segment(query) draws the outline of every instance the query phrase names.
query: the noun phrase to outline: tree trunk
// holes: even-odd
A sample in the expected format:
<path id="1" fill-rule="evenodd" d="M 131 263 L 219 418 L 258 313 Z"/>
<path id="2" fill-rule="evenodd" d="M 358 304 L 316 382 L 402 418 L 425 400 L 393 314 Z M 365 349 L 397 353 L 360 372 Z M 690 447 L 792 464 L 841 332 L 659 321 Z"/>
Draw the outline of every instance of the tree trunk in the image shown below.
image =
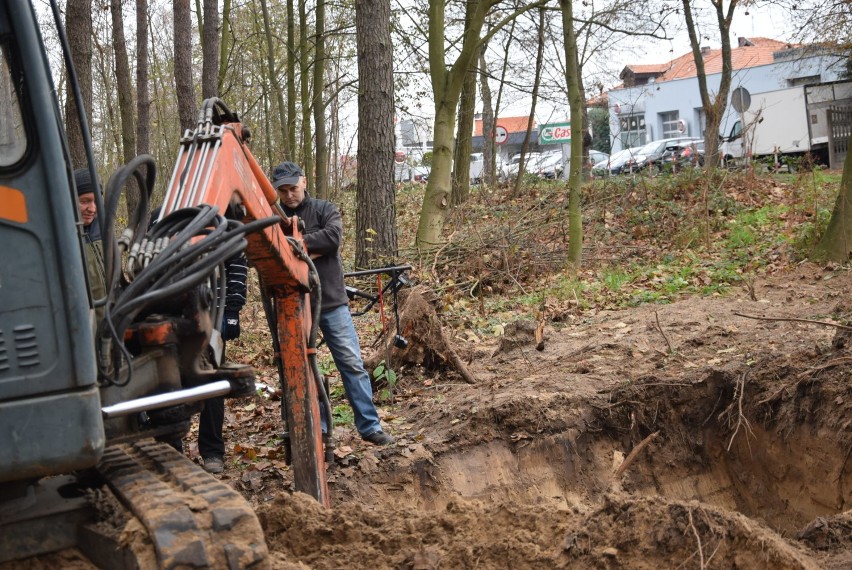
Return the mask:
<path id="1" fill-rule="evenodd" d="M 325 0 L 317 0 L 315 15 L 315 40 L 313 79 L 313 107 L 316 147 L 315 165 L 316 163 L 315 191 L 317 196 L 324 199 L 328 199 L 328 145 L 325 118 L 325 106 L 323 98 L 325 91 L 325 61 L 326 57 L 325 46 Z"/>
<path id="2" fill-rule="evenodd" d="M 526 157 L 528 153 L 531 134 L 534 124 L 534 119 L 541 79 L 541 72 L 543 59 L 544 45 L 544 7 L 539 7 L 539 19 L 535 70 L 531 104 L 526 131 L 521 150 L 521 155 L 516 178 L 514 182 L 514 193 L 519 194 L 522 181 L 526 168 Z"/>
<path id="3" fill-rule="evenodd" d="M 437 248 L 441 244 L 443 228 L 450 206 L 451 189 L 450 182 L 452 155 L 452 142 L 454 130 L 454 105 L 446 104 L 436 108 L 433 148 L 432 165 L 425 192 L 418 226 L 416 246 L 423 252 L 429 252 Z"/>
<path id="4" fill-rule="evenodd" d="M 134 105 L 124 28 L 121 0 L 111 0 L 110 7 L 113 30 L 113 45 L 117 92 L 121 122 L 122 155 L 124 164 L 130 163 L 136 155 L 136 128 L 133 111 Z M 140 199 L 139 192 L 134 179 L 127 184 L 125 193 L 128 217 L 135 211 Z"/>
<path id="5" fill-rule="evenodd" d="M 358 105 L 358 151 L 357 174 L 356 239 L 356 263 L 358 267 L 369 267 L 376 261 L 394 257 L 397 253 L 396 218 L 393 172 L 394 157 L 393 52 L 390 34 L 390 20 L 391 12 L 389 0 L 356 0 L 356 29 L 359 88 Z"/>
<path id="6" fill-rule="evenodd" d="M 494 127 L 495 129 L 499 121 L 503 91 L 506 81 L 506 76 L 508 69 L 509 57 L 511 48 L 514 38 L 514 32 L 516 20 L 512 18 L 504 52 L 504 58 L 502 62 L 500 79 L 498 85 L 498 89 L 496 101 L 493 109 L 494 119 Z M 494 169 L 495 181 L 501 178 L 502 173 L 496 169 L 496 158 L 498 151 L 496 143 L 494 143 L 493 135 L 494 131 L 493 128 L 489 135 L 494 153 L 491 164 Z"/>
<path id="7" fill-rule="evenodd" d="M 203 37 L 202 50 L 202 77 L 201 81 L 202 97 L 204 99 L 218 96 L 218 82 L 219 76 L 218 69 L 220 53 L 219 36 L 219 16 L 217 0 L 204 0 L 203 5 L 204 15 L 202 33 Z"/>
<path id="8" fill-rule="evenodd" d="M 480 77 L 480 91 L 483 104 L 482 119 L 483 153 L 483 165 L 482 180 L 483 184 L 491 186 L 495 184 L 496 180 L 495 169 L 495 145 L 493 135 L 495 125 L 490 88 L 488 81 L 488 75 L 487 64 L 485 56 L 487 44 L 482 46 L 479 57 Z"/>
<path id="9" fill-rule="evenodd" d="M 286 80 L 287 90 L 287 143 L 284 150 L 289 150 L 289 154 L 288 158 L 293 161 L 299 161 L 296 134 L 296 102 L 297 98 L 296 87 L 296 74 L 295 23 L 294 0 L 287 0 L 287 76 Z"/>
<path id="10" fill-rule="evenodd" d="M 225 97 L 225 84 L 233 39 L 230 27 L 231 9 L 231 0 L 223 0 L 222 21 L 222 29 L 220 41 L 220 50 L 218 67 L 217 92 L 220 97 Z"/>
<path id="11" fill-rule="evenodd" d="M 192 82 L 191 38 L 192 34 L 190 0 L 173 0 L 174 22 L 174 70 L 176 91 L 181 132 L 195 127 L 197 104 Z"/>
<path id="12" fill-rule="evenodd" d="M 467 201 L 470 189 L 470 159 L 472 144 L 472 129 L 474 117 L 476 98 L 476 68 L 477 58 L 472 58 L 470 67 L 463 80 L 458 111 L 456 143 L 454 149 L 453 171 L 451 201 L 452 206 L 457 206 Z M 465 9 L 465 29 L 470 26 L 475 6 L 474 2 L 468 2 Z"/>
<path id="13" fill-rule="evenodd" d="M 845 263 L 852 259 L 852 158 L 848 154 L 845 160 L 842 178 L 836 202 L 827 228 L 815 250 L 815 257 L 841 263 Z M 852 149 L 852 135 L 850 135 L 847 147 Z"/>
<path id="14" fill-rule="evenodd" d="M 92 125 L 92 70 L 93 32 L 91 0 L 68 0 L 65 25 L 72 59 L 83 101 L 84 113 L 88 123 Z M 72 163 L 75 169 L 86 167 L 88 163 L 76 104 L 69 84 L 65 109 L 65 127 Z"/>
<path id="15" fill-rule="evenodd" d="M 455 62 L 448 67 L 446 60 L 445 37 L 446 14 L 444 0 L 430 0 L 428 11 L 428 43 L 430 76 L 435 107 L 435 123 L 432 167 L 424 196 L 415 244 L 421 252 L 429 253 L 441 243 L 444 223 L 450 207 L 452 149 L 453 143 L 455 111 L 458 105 L 462 84 L 480 48 L 480 33 L 486 15 L 491 5 L 489 0 L 476 0 L 469 27 L 465 28 L 463 39 Z"/>
<path id="16" fill-rule="evenodd" d="M 137 93 L 136 108 L 137 112 L 136 129 L 136 148 L 137 154 L 150 154 L 150 102 L 148 69 L 149 71 L 148 28 L 148 0 L 137 0 L 136 7 L 136 44 L 137 62 L 136 73 Z"/>
<path id="17" fill-rule="evenodd" d="M 299 55 L 300 71 L 301 105 L 302 167 L 307 180 L 308 189 L 315 192 L 315 179 L 313 149 L 312 145 L 310 92 L 311 82 L 310 64 L 311 56 L 308 44 L 308 37 L 307 32 L 308 26 L 306 2 L 299 2 Z"/>
<path id="18" fill-rule="evenodd" d="M 290 157 L 290 152 L 289 141 L 287 133 L 287 118 L 285 104 L 282 89 L 275 88 L 278 84 L 278 76 L 275 67 L 275 62 L 273 46 L 273 41 L 274 33 L 271 26 L 267 2 L 266 0 L 260 0 L 261 7 L 263 18 L 267 60 L 268 85 L 273 86 L 273 90 L 275 94 L 278 112 L 278 128 L 283 146 L 283 157 Z"/>
<path id="19" fill-rule="evenodd" d="M 685 20 L 693 56 L 702 104 L 706 119 L 705 140 L 705 168 L 716 168 L 720 165 L 719 146 L 719 127 L 727 104 L 732 75 L 732 59 L 730 39 L 730 27 L 735 8 L 739 5 L 739 0 L 729 0 L 727 14 L 723 8 L 722 0 L 712 2 L 721 39 L 722 68 L 719 87 L 715 95 L 711 97 L 706 78 L 705 68 L 702 55 L 698 29 L 693 18 L 690 0 L 682 0 Z"/>
<path id="20" fill-rule="evenodd" d="M 577 41 L 574 26 L 572 0 L 560 0 L 563 29 L 563 39 L 566 58 L 566 84 L 570 108 L 571 128 L 572 132 L 568 182 L 569 188 L 569 239 L 568 260 L 573 266 L 575 272 L 579 270 L 582 260 L 582 251 L 583 233 L 581 203 L 583 140 L 584 127 L 582 110 L 583 102 L 579 85 L 579 67 Z"/>

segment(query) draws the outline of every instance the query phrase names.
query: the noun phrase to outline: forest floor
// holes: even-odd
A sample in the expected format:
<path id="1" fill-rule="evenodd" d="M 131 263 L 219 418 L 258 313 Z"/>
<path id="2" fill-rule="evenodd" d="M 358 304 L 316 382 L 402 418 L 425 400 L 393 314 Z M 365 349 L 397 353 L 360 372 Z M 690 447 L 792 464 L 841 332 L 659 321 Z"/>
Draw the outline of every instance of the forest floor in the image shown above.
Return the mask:
<path id="1" fill-rule="evenodd" d="M 276 374 L 260 305 L 254 299 L 243 313 L 243 337 L 228 348 L 231 359 L 252 363 L 258 370 L 258 395 L 229 402 L 226 414 L 227 466 L 220 478 L 238 489 L 256 508 L 276 568 L 636 568 L 851 568 L 852 559 L 852 272 L 848 267 L 804 261 L 798 253 L 832 204 L 831 184 L 804 177 L 764 178 L 726 176 L 718 184 L 687 177 L 650 186 L 644 181 L 601 182 L 586 195 L 584 269 L 576 275 L 565 271 L 566 197 L 558 186 L 534 186 L 517 195 L 505 189 L 477 195 L 472 206 L 449 221 L 450 243 L 431 267 L 415 266 L 411 278 L 422 285 L 401 302 L 402 332 L 415 346 L 399 355 L 383 341 L 376 311 L 356 320 L 365 354 L 373 364 L 384 360 L 376 387 L 380 417 L 396 444 L 378 448 L 359 439 L 327 353 L 321 355 L 322 368 L 329 374 L 335 412 L 335 463 L 327 468 L 332 509 L 292 490 L 292 471 L 284 461 Z M 397 209 L 411 212 L 418 188 L 402 189 Z M 435 315 L 408 310 L 420 294 Z M 194 427 L 186 440 L 187 454 L 198 461 Z M 417 351 L 416 345 L 435 341 L 435 326 L 442 345 Z M 454 352 L 471 378 L 465 379 L 447 352 Z M 63 566 L 73 565 L 75 554 L 64 553 Z M 413 231 L 401 213 L 402 234 Z"/>

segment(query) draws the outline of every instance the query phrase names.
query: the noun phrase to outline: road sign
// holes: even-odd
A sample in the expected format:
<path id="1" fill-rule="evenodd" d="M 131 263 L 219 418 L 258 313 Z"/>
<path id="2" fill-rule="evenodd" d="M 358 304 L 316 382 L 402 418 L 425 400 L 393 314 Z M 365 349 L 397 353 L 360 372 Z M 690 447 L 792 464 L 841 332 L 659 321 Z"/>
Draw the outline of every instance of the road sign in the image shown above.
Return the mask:
<path id="1" fill-rule="evenodd" d="M 397 151 L 395 154 L 395 162 L 398 164 L 402 164 L 405 160 L 406 155 L 404 151 Z"/>
<path id="2" fill-rule="evenodd" d="M 503 144 L 507 142 L 508 138 L 508 132 L 506 128 L 499 125 L 496 125 L 494 131 L 494 140 L 496 144 Z"/>
<path id="3" fill-rule="evenodd" d="M 539 145 L 558 144 L 566 144 L 571 142 L 571 129 L 570 122 L 562 122 L 542 125 L 539 130 Z"/>
<path id="4" fill-rule="evenodd" d="M 751 96 L 748 90 L 743 87 L 738 87 L 732 92 L 731 99 L 731 105 L 738 113 L 743 113 L 749 109 L 751 102 Z"/>

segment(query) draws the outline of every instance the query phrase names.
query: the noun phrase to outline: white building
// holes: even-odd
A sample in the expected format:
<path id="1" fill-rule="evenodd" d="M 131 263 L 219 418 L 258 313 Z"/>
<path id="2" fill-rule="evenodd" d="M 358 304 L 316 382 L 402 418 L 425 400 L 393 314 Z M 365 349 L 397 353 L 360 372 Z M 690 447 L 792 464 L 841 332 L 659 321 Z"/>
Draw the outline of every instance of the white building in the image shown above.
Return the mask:
<path id="1" fill-rule="evenodd" d="M 627 65 L 620 75 L 624 86 L 608 91 L 612 152 L 665 138 L 681 136 L 704 137 L 705 122 L 693 55 L 689 52 L 665 64 L 643 65 Z M 730 92 L 739 87 L 745 87 L 750 93 L 755 94 L 802 85 L 838 80 L 843 72 L 842 58 L 825 50 L 791 45 L 765 38 L 739 38 L 738 46 L 731 48 L 733 73 Z M 702 48 L 708 88 L 712 94 L 718 90 L 722 64 L 721 49 Z M 729 104 L 721 123 L 720 132 L 727 132 L 735 117 Z"/>

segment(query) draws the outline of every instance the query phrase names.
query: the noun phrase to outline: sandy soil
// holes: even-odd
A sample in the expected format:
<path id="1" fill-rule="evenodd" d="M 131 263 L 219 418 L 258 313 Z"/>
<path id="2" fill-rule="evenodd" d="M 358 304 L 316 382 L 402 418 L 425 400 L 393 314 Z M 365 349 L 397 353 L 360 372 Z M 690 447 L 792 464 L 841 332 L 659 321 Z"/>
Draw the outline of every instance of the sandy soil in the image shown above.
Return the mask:
<path id="1" fill-rule="evenodd" d="M 383 449 L 362 442 L 349 426 L 336 430 L 336 460 L 328 473 L 334 508 L 324 510 L 309 497 L 291 491 L 291 474 L 276 443 L 280 409 L 273 397 L 230 402 L 227 415 L 228 461 L 222 479 L 241 491 L 258 511 L 275 568 L 636 568 L 851 568 L 852 556 L 852 331 L 832 326 L 852 320 L 852 272 L 805 264 L 756 284 L 754 301 L 745 289 L 722 297 L 686 298 L 669 305 L 649 305 L 617 311 L 562 311 L 549 306 L 542 350 L 536 350 L 535 323 L 509 323 L 502 338 L 474 339 L 467 335 L 449 339 L 477 381 L 470 385 L 453 372 L 434 375 L 412 367 L 401 374 L 392 403 L 379 409 L 386 425 L 398 442 Z M 29 568 L 87 567 L 67 551 Z M 274 372 L 262 366 L 258 379 L 274 384 Z"/>
<path id="2" fill-rule="evenodd" d="M 849 568 L 852 563 L 852 340 L 849 330 L 791 319 L 810 319 L 835 324 L 852 317 L 852 273 L 807 265 L 757 284 L 754 301 L 745 290 L 724 297 L 690 298 L 668 305 L 574 314 L 545 329 L 544 351 L 535 350 L 534 322 L 507 326 L 504 338 L 474 344 L 453 339 L 478 382 L 471 386 L 452 374 L 432 378 L 411 370 L 401 378 L 395 404 L 381 411 L 398 445 L 380 449 L 364 444 L 345 429 L 338 432 L 338 461 L 329 474 L 335 508 L 325 511 L 301 495 L 285 493 L 288 472 L 248 471 L 226 473 L 256 505 L 277 567 L 476 568 Z"/>

